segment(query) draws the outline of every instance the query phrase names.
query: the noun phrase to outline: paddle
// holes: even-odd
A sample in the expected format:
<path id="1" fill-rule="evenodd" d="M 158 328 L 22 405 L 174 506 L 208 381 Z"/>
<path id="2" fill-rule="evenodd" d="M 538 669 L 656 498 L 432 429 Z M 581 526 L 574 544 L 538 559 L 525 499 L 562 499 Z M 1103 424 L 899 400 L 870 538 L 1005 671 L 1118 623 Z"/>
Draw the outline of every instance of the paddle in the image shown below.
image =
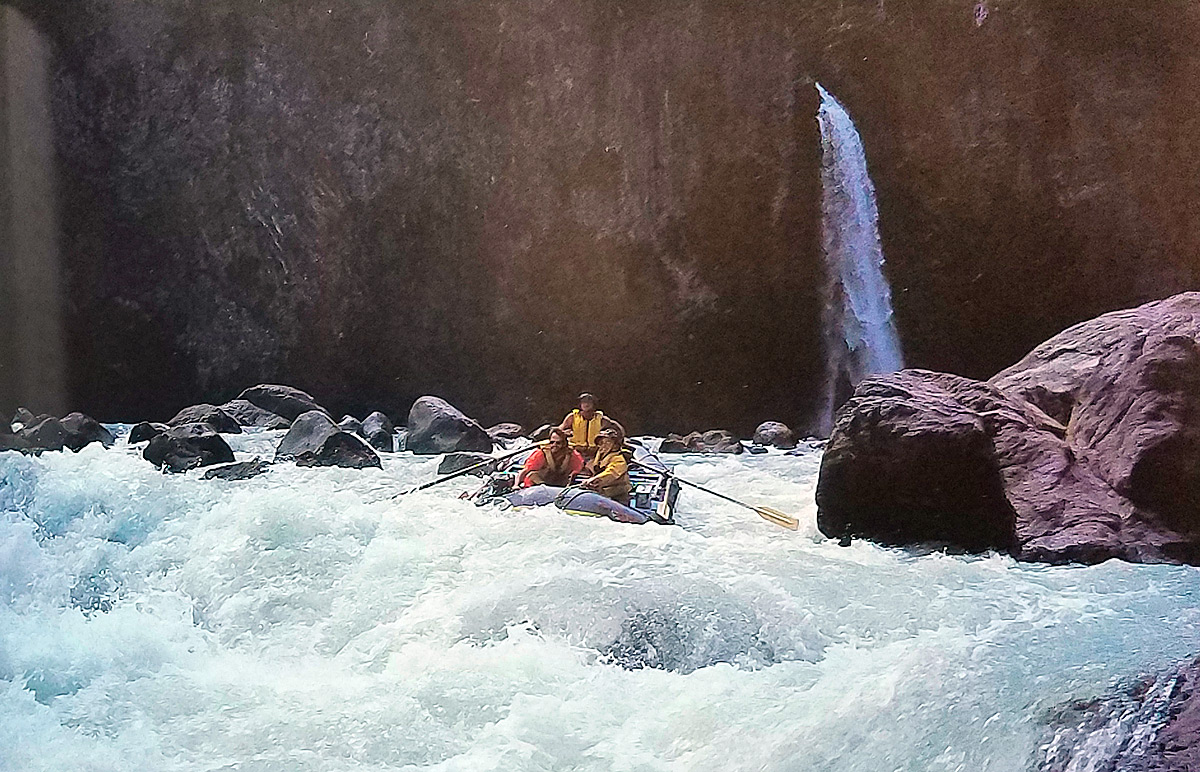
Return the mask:
<path id="1" fill-rule="evenodd" d="M 392 497 L 393 499 L 430 488 L 448 481 L 470 473 L 490 464 L 507 460 L 521 454 L 535 450 L 544 443 L 535 443 L 534 445 L 525 447 L 507 454 L 498 457 L 490 458 L 430 482 L 401 492 Z"/>
<path id="2" fill-rule="evenodd" d="M 632 464 L 652 472 L 675 479 L 682 484 L 690 486 L 706 493 L 755 512 L 765 520 L 781 527 L 797 531 L 799 527 L 798 519 L 779 510 L 769 507 L 755 507 L 690 481 L 683 479 L 668 471 L 660 470 L 637 461 L 631 461 Z"/>

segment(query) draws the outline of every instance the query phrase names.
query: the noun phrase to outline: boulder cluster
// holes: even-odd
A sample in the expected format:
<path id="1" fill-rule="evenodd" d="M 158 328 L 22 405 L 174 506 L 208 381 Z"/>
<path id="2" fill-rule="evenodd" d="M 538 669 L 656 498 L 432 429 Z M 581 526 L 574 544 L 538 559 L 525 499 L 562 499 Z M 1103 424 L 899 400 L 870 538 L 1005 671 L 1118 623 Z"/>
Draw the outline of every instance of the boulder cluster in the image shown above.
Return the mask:
<path id="1" fill-rule="evenodd" d="M 842 538 L 862 536 L 890 544 L 939 543 L 971 551 L 996 549 L 1027 561 L 1096 563 L 1113 557 L 1138 562 L 1200 562 L 1200 293 L 1186 293 L 1135 308 L 1106 314 L 1060 333 L 987 382 L 917 369 L 864 380 L 840 411 L 822 462 L 817 491 L 818 526 L 824 534 Z"/>

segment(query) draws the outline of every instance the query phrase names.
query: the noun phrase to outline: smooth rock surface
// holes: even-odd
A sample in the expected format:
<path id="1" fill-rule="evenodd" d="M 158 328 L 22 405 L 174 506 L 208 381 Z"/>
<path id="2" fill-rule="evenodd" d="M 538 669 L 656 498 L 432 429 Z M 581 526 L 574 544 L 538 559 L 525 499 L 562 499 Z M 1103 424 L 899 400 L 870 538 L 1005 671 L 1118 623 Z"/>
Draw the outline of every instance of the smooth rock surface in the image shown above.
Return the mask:
<path id="1" fill-rule="evenodd" d="M 313 410 L 300 415 L 293 421 L 291 426 L 278 445 L 275 456 L 276 461 L 293 459 L 305 452 L 314 453 L 319 451 L 326 439 L 340 431 L 338 427 L 325 411 Z"/>
<path id="2" fill-rule="evenodd" d="M 446 454 L 439 464 L 437 471 L 437 475 L 445 475 L 454 473 L 475 465 L 481 465 L 477 470 L 471 473 L 481 477 L 497 470 L 498 462 L 486 453 L 466 452 L 455 452 Z"/>
<path id="3" fill-rule="evenodd" d="M 744 447 L 731 433 L 725 430 L 711 430 L 704 432 L 693 432 L 685 436 L 670 434 L 666 437 L 660 446 L 659 451 L 665 453 L 717 453 L 740 454 L 744 452 Z"/>
<path id="4" fill-rule="evenodd" d="M 1071 443 L 1070 431 L 1035 406 L 992 385 L 948 374 L 911 370 L 865 380 L 838 415 L 836 427 L 823 456 L 817 490 L 818 528 L 829 537 L 864 536 L 892 544 L 943 543 L 968 550 L 1001 549 L 1023 560 L 1096 563 L 1113 557 L 1138 562 L 1200 559 L 1200 545 L 1119 494 Z"/>
<path id="5" fill-rule="evenodd" d="M 182 409 L 168 422 L 168 426 L 180 426 L 185 424 L 202 423 L 207 424 L 220 433 L 238 434 L 242 433 L 242 428 L 236 420 L 219 408 L 210 404 L 199 404 Z"/>
<path id="6" fill-rule="evenodd" d="M 468 417 L 444 400 L 431 396 L 425 396 L 418 399 L 411 408 L 408 421 L 407 450 L 424 455 L 448 453 L 459 451 L 492 452 L 493 441 L 478 422 Z"/>
<path id="7" fill-rule="evenodd" d="M 396 451 L 395 442 L 395 428 L 391 420 L 383 412 L 375 411 L 370 414 L 362 423 L 360 434 L 376 450 L 387 452 L 392 452 Z"/>
<path id="8" fill-rule="evenodd" d="M 311 467 L 321 467 L 334 466 L 344 468 L 362 469 L 370 467 L 381 468 L 380 458 L 363 439 L 353 434 L 342 431 L 336 431 L 326 437 L 315 450 L 305 450 L 295 455 L 295 461 L 298 466 Z"/>
<path id="9" fill-rule="evenodd" d="M 196 423 L 172 427 L 152 438 L 142 454 L 144 458 L 165 471 L 180 472 L 195 468 L 233 462 L 235 458 L 231 449 L 222 437 L 208 424 Z"/>
<path id="10" fill-rule="evenodd" d="M 135 444 L 140 442 L 147 441 L 170 428 L 167 424 L 147 422 L 141 422 L 133 426 L 127 438 L 127 444 Z"/>
<path id="11" fill-rule="evenodd" d="M 290 425 L 290 421 L 281 416 L 259 407 L 245 399 L 235 399 L 220 406 L 221 410 L 233 418 L 243 427 L 260 427 L 266 429 L 287 429 Z"/>
<path id="12" fill-rule="evenodd" d="M 99 442 L 105 447 L 111 447 L 116 440 L 111 432 L 91 417 L 78 412 L 73 412 L 63 417 L 60 422 L 67 435 L 66 445 L 71 449 L 77 451 L 94 442 Z"/>
<path id="13" fill-rule="evenodd" d="M 775 447 L 779 449 L 788 450 L 796 448 L 797 440 L 795 433 L 783 423 L 774 421 L 768 421 L 759 425 L 756 429 L 753 436 L 753 442 L 758 445 Z"/>
<path id="14" fill-rule="evenodd" d="M 516 423 L 507 422 L 494 425 L 486 430 L 489 436 L 494 440 L 510 440 L 519 438 L 524 435 L 524 430 L 522 426 Z"/>
<path id="15" fill-rule="evenodd" d="M 260 384 L 244 390 L 238 397 L 264 410 L 282 417 L 286 420 L 293 421 L 303 413 L 313 411 L 328 412 L 316 402 L 312 396 L 298 389 L 284 385 L 272 384 Z"/>

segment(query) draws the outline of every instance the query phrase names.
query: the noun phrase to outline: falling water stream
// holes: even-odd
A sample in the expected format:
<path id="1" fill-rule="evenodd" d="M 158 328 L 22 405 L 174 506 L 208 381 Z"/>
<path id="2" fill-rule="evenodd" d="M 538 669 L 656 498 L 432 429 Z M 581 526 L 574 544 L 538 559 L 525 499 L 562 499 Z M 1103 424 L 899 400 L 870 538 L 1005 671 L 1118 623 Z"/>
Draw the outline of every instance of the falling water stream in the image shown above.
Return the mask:
<path id="1" fill-rule="evenodd" d="M 823 335 L 825 350 L 825 373 L 817 423 L 819 434 L 827 437 L 832 427 L 834 411 L 848 396 L 853 387 L 869 374 L 892 372 L 905 367 L 892 307 L 890 289 L 883 271 L 884 259 L 879 232 L 875 190 L 868 172 L 866 154 L 859 134 L 847 110 L 818 83 L 821 102 L 818 114 L 822 146 L 822 239 L 826 260 L 827 277 L 824 300 Z"/>

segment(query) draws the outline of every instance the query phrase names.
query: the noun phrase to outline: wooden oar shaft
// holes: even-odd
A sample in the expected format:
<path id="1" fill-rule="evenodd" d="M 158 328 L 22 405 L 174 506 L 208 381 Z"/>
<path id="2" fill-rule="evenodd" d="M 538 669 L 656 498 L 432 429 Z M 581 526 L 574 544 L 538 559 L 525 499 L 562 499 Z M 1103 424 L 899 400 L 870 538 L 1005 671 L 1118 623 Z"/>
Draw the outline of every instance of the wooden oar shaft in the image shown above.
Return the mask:
<path id="1" fill-rule="evenodd" d="M 536 450 L 539 444 L 535 444 L 501 456 L 488 459 L 477 463 L 458 471 L 404 492 L 400 495 L 421 491 L 470 473 L 489 464 L 506 460 L 526 452 Z"/>
<path id="2" fill-rule="evenodd" d="M 780 511 L 765 507 L 755 507 L 723 494 L 698 484 L 679 477 L 668 471 L 661 470 L 636 461 L 630 461 L 634 465 L 663 476 L 672 478 L 682 484 L 687 485 L 731 503 L 753 511 L 761 517 L 774 524 L 793 530 L 797 530 L 799 524 L 797 519 Z"/>

